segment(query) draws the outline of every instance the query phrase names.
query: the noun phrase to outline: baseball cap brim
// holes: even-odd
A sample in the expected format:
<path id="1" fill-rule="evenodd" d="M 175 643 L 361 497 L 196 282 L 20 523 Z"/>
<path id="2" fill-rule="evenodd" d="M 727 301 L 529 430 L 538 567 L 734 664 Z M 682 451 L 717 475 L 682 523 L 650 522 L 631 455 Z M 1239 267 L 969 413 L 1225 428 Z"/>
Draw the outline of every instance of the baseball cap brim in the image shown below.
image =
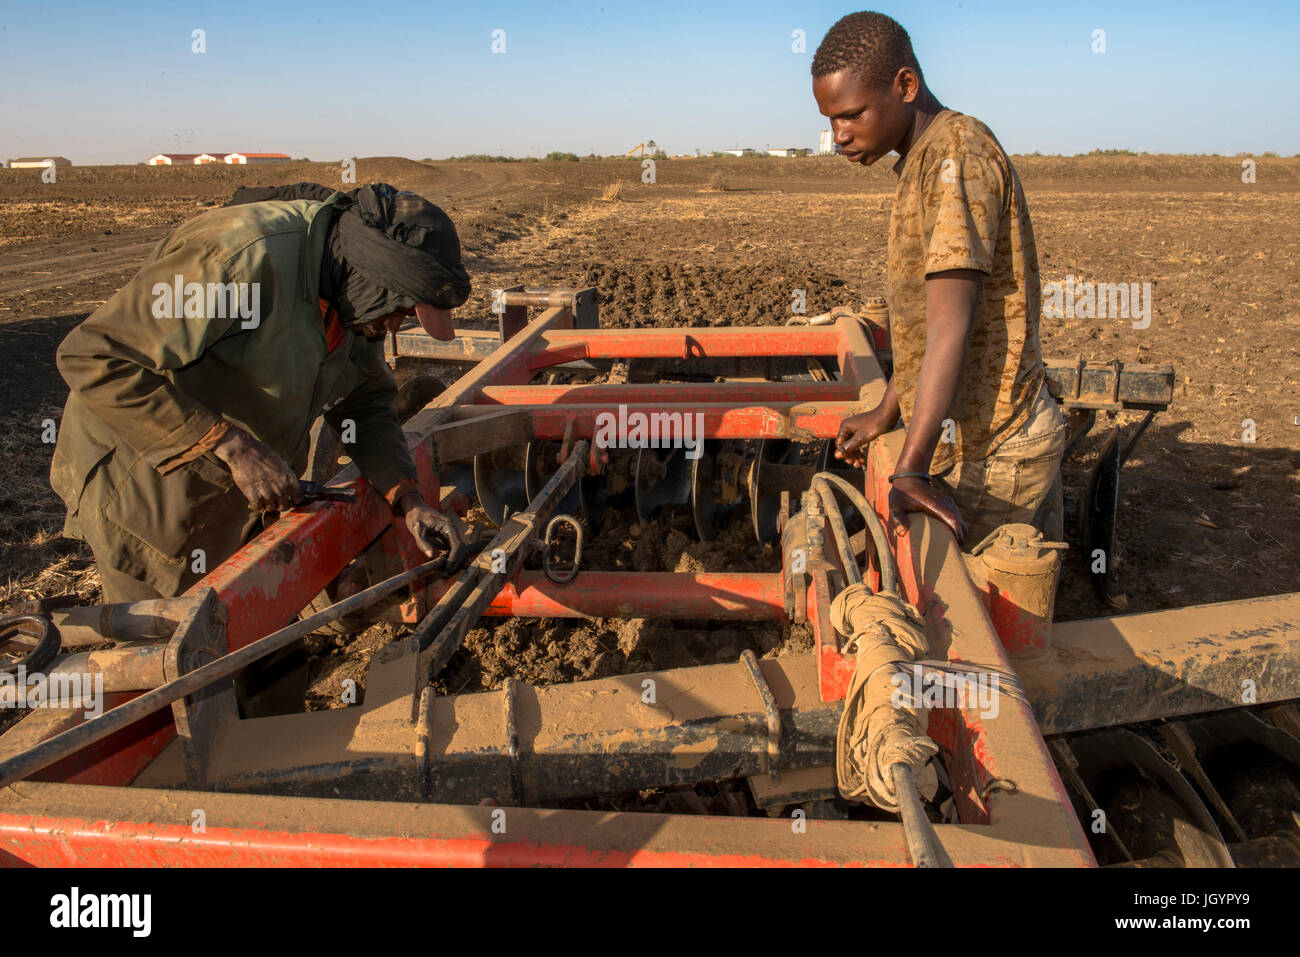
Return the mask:
<path id="1" fill-rule="evenodd" d="M 415 308 L 416 318 L 423 329 L 433 338 L 444 341 L 452 340 L 456 334 L 449 310 L 438 309 L 426 303 L 416 303 Z"/>

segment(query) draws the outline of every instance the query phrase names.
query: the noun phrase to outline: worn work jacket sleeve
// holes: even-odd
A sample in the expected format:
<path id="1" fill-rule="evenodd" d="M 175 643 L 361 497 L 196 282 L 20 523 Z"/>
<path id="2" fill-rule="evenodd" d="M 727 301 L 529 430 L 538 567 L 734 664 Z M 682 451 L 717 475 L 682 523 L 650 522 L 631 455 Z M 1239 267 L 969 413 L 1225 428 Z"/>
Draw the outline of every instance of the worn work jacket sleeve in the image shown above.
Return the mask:
<path id="1" fill-rule="evenodd" d="M 67 336 L 57 351 L 57 366 L 70 388 L 90 411 L 109 426 L 155 470 L 189 450 L 222 420 L 217 413 L 178 389 L 167 373 L 182 368 L 198 359 L 211 344 L 226 336 L 242 332 L 239 309 L 209 309 L 208 283 L 231 283 L 224 260 L 230 254 L 192 240 L 159 249 L 159 255 L 111 299 Z M 185 284 L 201 283 L 203 298 L 190 297 L 187 316 Z M 262 289 L 260 306 L 266 306 L 266 289 Z M 225 318 L 209 318 L 214 311 L 225 314 Z"/>
<path id="2" fill-rule="evenodd" d="M 407 439 L 398 419 L 395 406 L 396 386 L 392 374 L 383 362 L 378 348 L 358 340 L 359 349 L 354 350 L 358 366 L 365 376 L 364 381 L 324 416 L 344 440 L 344 448 L 363 474 L 382 496 L 388 497 L 399 485 L 417 481 L 418 475 L 408 447 Z"/>

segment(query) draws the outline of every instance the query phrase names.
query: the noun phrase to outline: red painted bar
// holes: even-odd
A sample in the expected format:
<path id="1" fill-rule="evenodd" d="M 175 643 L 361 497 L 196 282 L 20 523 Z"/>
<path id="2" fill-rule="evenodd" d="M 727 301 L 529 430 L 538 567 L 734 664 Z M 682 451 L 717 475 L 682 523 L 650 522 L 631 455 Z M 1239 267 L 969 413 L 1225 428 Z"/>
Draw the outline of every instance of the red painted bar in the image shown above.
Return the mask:
<path id="1" fill-rule="evenodd" d="M 550 617 L 563 618 L 629 617 L 665 619 L 702 618 L 738 620 L 781 620 L 785 618 L 784 597 L 780 573 L 650 573 L 583 571 L 570 583 L 558 586 L 540 572 L 521 572 L 516 583 L 507 584 L 485 612 L 488 616 Z M 429 588 L 429 603 L 436 603 L 451 586 L 450 581 L 441 581 Z"/>
<path id="2" fill-rule="evenodd" d="M 841 332 L 840 348 L 836 355 L 844 381 L 856 387 L 856 396 L 866 409 L 873 407 L 882 399 L 888 383 L 867 339 L 864 327 L 855 320 L 846 317 L 839 320 L 836 328 Z"/>
<path id="3" fill-rule="evenodd" d="M 597 433 L 599 415 L 622 416 L 631 424 L 634 416 L 644 416 L 646 421 L 665 421 L 663 417 L 675 414 L 702 415 L 702 433 L 706 438 L 786 438 L 802 442 L 835 436 L 844 417 L 859 408 L 856 402 L 825 402 L 815 403 L 739 407 L 723 403 L 702 403 L 694 405 L 648 404 L 626 405 L 626 409 L 598 409 L 584 403 L 511 407 L 530 412 L 534 439 L 563 439 L 567 423 L 573 420 L 575 438 L 593 438 Z M 462 420 L 499 412 L 499 405 L 458 406 L 452 413 L 452 420 Z M 691 439 L 701 434 L 695 430 L 696 419 L 691 418 Z"/>
<path id="4" fill-rule="evenodd" d="M 548 310 L 510 339 L 499 346 L 494 352 L 451 385 L 434 403 L 434 409 L 478 401 L 483 388 L 490 385 L 518 385 L 528 382 L 536 368 L 540 342 L 545 335 L 571 329 L 573 316 L 569 310 L 556 308 Z M 418 414 L 408 424 L 408 428 L 418 428 L 422 418 Z"/>
<path id="5" fill-rule="evenodd" d="M 55 781 L 76 784 L 102 785 L 132 780 L 151 763 L 157 754 L 175 735 L 170 709 L 158 712 L 119 731 L 57 762 L 32 776 L 30 780 Z M 40 711 L 24 718 L 24 722 L 34 719 L 44 719 L 41 738 L 46 738 L 80 724 L 85 720 L 85 711 L 77 709 Z M 105 711 L 139 696 L 143 691 L 106 692 L 101 703 Z M 29 745 L 36 741 L 28 736 Z M 25 730 L 20 723 L 16 730 Z"/>
<path id="6" fill-rule="evenodd" d="M 493 833 L 495 808 L 188 792 L 178 801 L 170 791 L 34 784 L 19 795 L 0 796 L 0 866 L 415 867 L 419 866 L 780 867 L 907 867 L 909 863 L 900 823 L 810 820 L 797 831 L 788 819 L 506 808 L 506 833 Z M 936 825 L 936 831 L 957 867 L 1086 866 L 1092 861 L 1072 849 L 1019 840 L 1010 826 Z M 187 818 L 197 806 L 205 809 L 206 829 L 197 834 Z"/>
<path id="7" fill-rule="evenodd" d="M 837 325 L 819 327 L 727 327 L 607 329 L 546 332 L 539 340 L 539 352 L 535 354 L 534 367 L 540 367 L 574 359 L 670 358 L 739 357 L 834 356 L 841 352 L 841 333 Z"/>
<path id="8" fill-rule="evenodd" d="M 284 626 L 356 556 L 382 534 L 393 521 L 389 508 L 364 480 L 357 480 L 358 501 L 353 503 L 316 503 L 290 512 L 187 591 L 189 595 L 211 586 L 230 612 L 227 627 L 229 651 L 236 650 Z"/>
<path id="9" fill-rule="evenodd" d="M 771 402 L 786 405 L 805 402 L 852 401 L 858 398 L 858 387 L 852 383 L 746 382 L 729 381 L 722 383 L 667 383 L 489 386 L 482 388 L 482 402 L 511 405 L 571 404 L 578 403 L 608 405 L 662 403 L 666 404 L 735 403 L 754 404 Z"/>

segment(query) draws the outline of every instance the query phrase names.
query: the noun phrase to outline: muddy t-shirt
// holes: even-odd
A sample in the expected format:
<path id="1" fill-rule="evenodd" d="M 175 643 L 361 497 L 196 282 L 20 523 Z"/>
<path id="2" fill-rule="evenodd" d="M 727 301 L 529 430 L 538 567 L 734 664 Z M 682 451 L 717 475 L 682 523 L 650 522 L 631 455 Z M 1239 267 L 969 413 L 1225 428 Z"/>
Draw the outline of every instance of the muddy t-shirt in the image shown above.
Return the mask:
<path id="1" fill-rule="evenodd" d="M 895 384 L 904 422 L 910 424 L 926 339 L 926 275 L 949 270 L 977 270 L 985 274 L 975 310 L 966 360 L 950 414 L 954 427 L 941 434 L 930 471 L 943 472 L 956 460 L 979 460 L 988 456 L 1026 421 L 1044 376 L 1038 332 L 1041 290 L 1036 250 L 1029 214 L 1019 178 L 998 141 L 982 122 L 960 113 L 945 110 L 935 118 L 896 169 L 899 181 L 890 224 L 887 283 Z"/>

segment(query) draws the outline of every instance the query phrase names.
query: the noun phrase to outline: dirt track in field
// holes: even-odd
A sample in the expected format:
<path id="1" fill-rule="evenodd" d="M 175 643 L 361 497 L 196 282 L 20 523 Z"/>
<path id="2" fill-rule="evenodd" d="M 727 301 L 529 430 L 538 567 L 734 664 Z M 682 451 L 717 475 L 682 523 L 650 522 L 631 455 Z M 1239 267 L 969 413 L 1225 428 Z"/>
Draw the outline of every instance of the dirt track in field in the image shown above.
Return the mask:
<path id="1" fill-rule="evenodd" d="M 1174 406 L 1158 417 L 1124 470 L 1117 592 L 1130 612 L 1291 591 L 1300 577 L 1300 400 L 1300 310 L 1293 298 L 1300 272 L 1300 159 L 1260 159 L 1256 185 L 1241 184 L 1239 159 L 1209 157 L 1022 157 L 1015 160 L 1028 193 L 1044 281 L 1152 282 L 1154 309 L 1149 329 L 1112 319 L 1043 320 L 1042 335 L 1048 355 L 1173 364 L 1178 376 Z M 361 160 L 358 181 L 388 181 L 439 202 L 457 221 L 476 292 L 459 315 L 487 322 L 490 289 L 516 283 L 597 286 L 604 326 L 777 324 L 789 317 L 792 290 L 805 289 L 809 314 L 882 292 L 893 175 L 830 159 L 663 160 L 654 184 L 642 184 L 636 162 L 426 164 L 397 159 Z M 67 392 L 53 365 L 54 348 L 66 332 L 125 282 L 168 229 L 247 184 L 338 181 L 338 166 L 296 163 L 278 167 L 218 168 L 87 167 L 58 170 L 58 184 L 40 184 L 38 171 L 0 171 L 0 346 L 11 373 L 0 380 L 0 404 L 11 427 L 0 434 L 6 481 L 0 496 L 0 599 L 75 590 L 92 599 L 98 588 L 86 548 L 57 538 L 63 509 L 46 484 L 50 447 L 41 442 L 41 423 L 59 414 Z M 514 623 L 475 631 L 444 677 L 447 691 L 490 686 L 508 674 L 538 683 L 728 657 L 747 646 L 761 654 L 802 646 L 806 636 L 777 629 L 677 627 L 639 623 Z M 709 551 L 653 527 L 623 541 L 630 564 L 638 549 L 712 568 L 769 566 L 772 558 L 745 546 Z M 1057 617 L 1076 618 L 1115 613 L 1095 600 L 1077 562 L 1068 560 Z M 329 699 L 339 678 L 361 672 L 374 640 L 360 638 L 318 665 L 318 695 Z M 617 201 L 600 199 L 613 183 L 624 184 Z M 1255 442 L 1241 439 L 1246 419 L 1254 422 Z"/>

